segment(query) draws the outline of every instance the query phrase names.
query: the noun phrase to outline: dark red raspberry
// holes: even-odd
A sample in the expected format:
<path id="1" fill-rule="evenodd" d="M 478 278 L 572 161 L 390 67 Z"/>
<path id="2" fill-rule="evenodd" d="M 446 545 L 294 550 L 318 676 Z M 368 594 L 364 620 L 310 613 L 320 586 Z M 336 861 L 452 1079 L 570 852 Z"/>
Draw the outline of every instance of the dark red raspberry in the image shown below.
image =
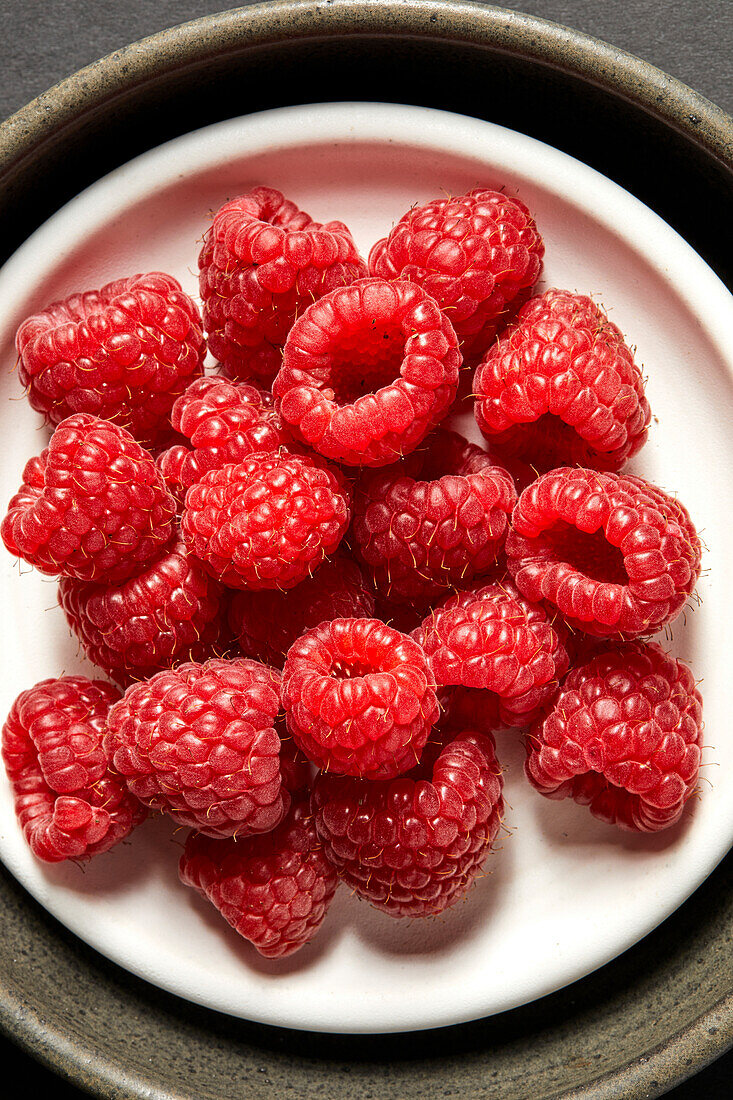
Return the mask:
<path id="1" fill-rule="evenodd" d="M 339 552 L 334 558 L 324 562 L 313 575 L 285 593 L 270 591 L 240 591 L 233 596 L 229 611 L 229 622 L 244 656 L 281 668 L 288 650 L 298 637 L 320 623 L 340 618 L 373 618 L 375 603 L 373 595 L 367 586 L 358 565 Z"/>
<path id="2" fill-rule="evenodd" d="M 373 779 L 392 778 L 416 765 L 439 713 L 434 681 L 423 651 L 414 641 L 377 620 L 348 618 L 325 623 L 303 635 L 290 649 L 283 671 L 283 701 L 288 727 L 298 745 L 318 767 L 343 774 Z"/>
<path id="3" fill-rule="evenodd" d="M 493 728 L 527 725 L 552 696 L 569 665 L 563 631 L 552 623 L 545 609 L 524 599 L 510 582 L 502 581 L 455 595 L 431 613 L 412 637 L 424 648 L 437 683 L 442 686 L 461 685 L 468 688 L 480 688 L 486 692 L 486 712 Z"/>
<path id="4" fill-rule="evenodd" d="M 450 320 L 418 285 L 403 281 L 386 282 L 380 279 L 366 279 L 334 291 L 311 305 L 293 325 L 286 342 L 282 367 L 272 387 L 281 416 L 296 437 L 327 457 L 349 465 L 382 466 L 393 462 L 414 450 L 430 430 L 445 416 L 456 394 L 461 358 Z"/>
<path id="5" fill-rule="evenodd" d="M 190 448 L 184 444 L 177 443 L 157 454 L 155 459 L 156 465 L 162 477 L 167 489 L 174 501 L 179 515 L 183 511 L 186 493 L 189 486 L 184 483 L 184 469 L 188 471 L 191 453 Z"/>
<path id="6" fill-rule="evenodd" d="M 71 628 L 80 640 L 88 658 L 120 684 L 125 685 L 181 662 L 201 661 L 221 653 L 226 646 L 226 612 L 223 586 L 208 574 L 180 541 L 142 572 L 119 585 L 113 586 L 62 578 L 59 587 L 59 601 Z"/>
<path id="7" fill-rule="evenodd" d="M 187 544 L 213 574 L 225 584 L 235 588 L 268 589 L 288 589 L 304 580 L 337 548 L 349 524 L 350 512 L 345 482 L 340 475 L 315 458 L 284 453 L 254 453 L 237 465 L 228 465 L 207 474 L 187 492 L 180 529 Z"/>
<path id="8" fill-rule="evenodd" d="M 315 782 L 312 800 L 317 830 L 329 860 L 336 866 L 340 877 L 351 889 L 393 917 L 416 917 L 438 914 L 462 898 L 479 873 L 499 828 L 503 810 L 501 769 L 496 759 L 493 738 L 479 733 L 459 731 L 444 745 L 431 769 L 422 765 L 412 775 L 389 781 L 372 782 L 320 773 Z"/>
<path id="9" fill-rule="evenodd" d="M 632 642 L 611 648 L 568 674 L 550 712 L 531 729 L 527 744 L 526 774 L 538 791 L 554 799 L 569 797 L 586 806 L 601 820 L 632 830 L 658 831 L 678 822 L 698 780 L 702 743 L 702 700 L 689 666 L 666 653 L 657 645 Z"/>
<path id="10" fill-rule="evenodd" d="M 310 941 L 319 929 L 335 892 L 337 881 L 336 872 L 323 853 L 306 796 L 295 801 L 283 822 L 273 832 L 244 840 L 213 840 L 199 833 L 189 834 L 179 868 L 181 882 L 197 890 L 213 904 L 232 927 L 267 958 L 290 956 Z"/>
<path id="11" fill-rule="evenodd" d="M 17 818 L 33 854 L 43 861 L 84 860 L 107 850 L 123 839 L 146 817 L 146 810 L 128 791 L 124 783 L 111 767 L 102 743 L 109 709 L 119 698 L 119 692 L 109 684 L 81 676 L 69 676 L 43 681 L 18 695 L 2 728 L 2 755 L 13 793 Z"/>
<path id="12" fill-rule="evenodd" d="M 522 455 L 541 471 L 567 464 L 617 471 L 645 443 L 651 416 L 642 376 L 620 331 L 590 298 L 554 288 L 526 303 L 504 335 L 488 350 L 474 375 L 475 417 L 482 432 L 502 453 Z"/>
<path id="13" fill-rule="evenodd" d="M 249 660 L 212 659 L 202 664 L 189 663 L 155 674 L 150 680 L 132 685 L 109 713 L 105 748 L 130 789 L 145 805 L 172 815 L 177 822 L 215 837 L 246 836 L 271 830 L 279 824 L 289 806 L 289 795 L 283 787 L 280 759 L 280 741 L 275 725 L 280 709 L 280 674 L 275 670 Z"/>
<path id="14" fill-rule="evenodd" d="M 7 549 L 45 573 L 116 584 L 142 570 L 156 558 L 174 534 L 175 504 L 150 454 L 123 429 L 110 422 L 85 414 L 76 414 L 58 425 L 46 450 L 25 465 L 22 487 L 10 502 L 0 533 Z"/>
<path id="15" fill-rule="evenodd" d="M 505 540 L 509 518 L 517 499 L 512 478 L 506 470 L 494 464 L 489 455 L 454 432 L 439 429 L 428 438 L 427 446 L 395 466 L 362 475 L 355 492 L 352 546 L 359 559 L 367 566 L 378 592 L 390 601 L 426 604 L 458 587 L 468 587 L 476 577 L 491 569 Z"/>
<path id="16" fill-rule="evenodd" d="M 221 206 L 205 236 L 199 262 L 204 322 L 210 349 L 229 376 L 245 380 L 253 377 L 269 384 L 281 366 L 282 346 L 297 315 L 317 298 L 366 274 L 366 267 L 346 226 L 342 222 L 316 223 L 277 190 L 259 187 Z"/>
<path id="17" fill-rule="evenodd" d="M 406 279 L 419 284 L 446 311 L 459 338 L 466 358 L 481 355 L 507 320 L 526 299 L 541 273 L 544 245 L 529 210 L 521 201 L 494 190 L 476 189 L 462 196 L 439 199 L 411 208 L 394 227 L 388 237 L 375 244 L 369 257 L 369 272 L 384 279 Z"/>
<path id="18" fill-rule="evenodd" d="M 522 492 L 513 516 L 513 527 L 506 544 L 508 566 L 519 588 L 529 600 L 544 601 L 561 612 L 571 626 L 599 636 L 637 636 L 654 633 L 681 611 L 695 587 L 700 568 L 701 544 L 684 505 L 642 478 L 567 467 L 548 472 Z"/>
<path id="19" fill-rule="evenodd" d="M 203 373 L 205 343 L 198 308 L 173 276 L 155 272 L 116 280 L 97 290 L 74 294 L 24 321 L 16 334 L 20 380 L 28 389 L 29 402 L 54 426 L 75 413 L 86 413 L 118 423 L 141 441 L 149 444 L 168 428 L 171 406 L 193 378 Z"/>
<path id="20" fill-rule="evenodd" d="M 174 470 L 175 481 L 188 488 L 209 471 L 227 464 L 240 462 L 252 453 L 276 451 L 293 443 L 274 408 L 271 395 L 253 386 L 236 385 L 220 377 L 204 377 L 196 380 L 174 404 L 170 420 L 174 429 L 190 440 L 191 448 L 186 455 L 174 447 L 160 463 L 164 474 Z"/>

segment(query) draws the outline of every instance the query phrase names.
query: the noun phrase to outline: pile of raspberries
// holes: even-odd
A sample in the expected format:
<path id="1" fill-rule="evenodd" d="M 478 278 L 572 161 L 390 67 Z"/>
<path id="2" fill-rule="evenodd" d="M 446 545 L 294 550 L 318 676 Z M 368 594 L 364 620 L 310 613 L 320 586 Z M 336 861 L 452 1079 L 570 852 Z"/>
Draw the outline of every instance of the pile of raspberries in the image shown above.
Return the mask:
<path id="1" fill-rule="evenodd" d="M 339 882 L 394 918 L 434 915 L 457 902 L 481 873 L 505 811 L 494 731 L 525 731 L 527 781 L 548 798 L 573 798 L 607 823 L 645 832 L 673 826 L 696 788 L 701 754 L 702 702 L 690 668 L 650 640 L 689 604 L 700 570 L 701 542 L 681 501 L 623 468 L 645 443 L 651 419 L 642 373 L 621 333 L 591 297 L 557 288 L 537 292 L 545 248 L 532 216 L 521 200 L 485 188 L 411 207 L 364 261 L 344 223 L 318 224 L 275 189 L 259 187 L 221 207 L 204 237 L 199 259 L 201 309 L 167 273 L 138 274 L 54 303 L 19 326 L 17 366 L 29 400 L 53 429 L 45 449 L 27 462 L 0 529 L 8 552 L 58 581 L 58 601 L 81 648 L 107 679 L 65 674 L 21 692 L 2 727 L 2 751 L 23 836 L 41 861 L 85 860 L 124 840 L 151 810 L 188 829 L 179 874 L 265 956 L 284 956 L 307 944 L 322 922 Z M 479 447 L 442 422 L 472 409 L 487 446 Z"/>

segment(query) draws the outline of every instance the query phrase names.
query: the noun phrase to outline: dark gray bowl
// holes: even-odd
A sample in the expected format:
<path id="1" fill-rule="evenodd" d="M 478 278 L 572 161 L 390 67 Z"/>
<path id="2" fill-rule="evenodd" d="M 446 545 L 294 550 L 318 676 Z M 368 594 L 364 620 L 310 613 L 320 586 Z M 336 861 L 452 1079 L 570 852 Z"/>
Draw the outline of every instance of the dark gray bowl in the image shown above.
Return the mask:
<path id="1" fill-rule="evenodd" d="M 290 103 L 362 98 L 423 104 L 474 115 L 527 132 L 582 159 L 626 187 L 665 217 L 732 286 L 733 270 L 721 227 L 730 224 L 733 171 L 733 121 L 691 90 L 639 60 L 566 28 L 505 10 L 454 2 L 361 2 L 338 0 L 316 5 L 289 0 L 215 15 L 156 35 L 97 62 L 44 94 L 0 127 L 0 261 L 66 200 L 111 168 L 177 134 L 226 117 Z M 637 1098 L 659 1096 L 706 1065 L 733 1044 L 733 975 L 729 940 L 733 925 L 733 863 L 731 855 L 690 900 L 654 933 L 614 962 L 557 994 L 485 1021 L 424 1033 L 381 1037 L 325 1036 L 255 1026 L 192 1006 L 141 982 L 93 952 L 45 913 L 0 867 L 4 933 L 0 945 L 0 1025 L 5 1033 L 55 1071 L 97 1096 L 195 1100 L 279 1097 L 518 1097 Z M 300 96 L 291 93 L 285 74 L 296 74 Z"/>

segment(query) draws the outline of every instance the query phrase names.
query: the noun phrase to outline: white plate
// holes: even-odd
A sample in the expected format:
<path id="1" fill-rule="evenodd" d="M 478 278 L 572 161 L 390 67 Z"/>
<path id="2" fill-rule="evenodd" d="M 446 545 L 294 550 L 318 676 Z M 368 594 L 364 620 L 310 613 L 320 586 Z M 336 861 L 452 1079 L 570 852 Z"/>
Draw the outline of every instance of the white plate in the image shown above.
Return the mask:
<path id="1" fill-rule="evenodd" d="M 288 1027 L 337 1032 L 388 1032 L 452 1024 L 509 1009 L 579 979 L 632 945 L 678 907 L 712 870 L 733 842 L 733 741 L 729 735 L 729 656 L 723 628 L 731 619 L 729 510 L 733 499 L 733 300 L 714 274 L 678 235 L 636 199 L 586 166 L 530 138 L 481 121 L 415 107 L 373 104 L 334 104 L 290 108 L 227 121 L 175 140 L 129 163 L 79 195 L 32 236 L 0 272 L 0 344 L 4 366 L 0 412 L 3 434 L 2 507 L 17 488 L 24 461 L 46 442 L 12 372 L 14 330 L 22 318 L 55 298 L 136 271 L 160 269 L 173 273 L 195 295 L 198 242 L 221 202 L 261 182 L 279 188 L 318 220 L 343 219 L 364 253 L 411 204 L 482 185 L 504 187 L 529 203 L 546 243 L 545 285 L 593 293 L 638 349 L 655 418 L 647 445 L 632 468 L 674 492 L 687 504 L 708 547 L 698 591 L 704 602 L 674 624 L 671 648 L 693 664 L 705 697 L 706 738 L 700 797 L 679 827 L 663 835 L 632 837 L 595 821 L 583 807 L 544 800 L 524 780 L 519 735 L 498 735 L 498 751 L 506 772 L 507 831 L 469 898 L 440 920 L 396 921 L 358 902 L 342 888 L 315 942 L 291 959 L 268 963 L 227 927 L 211 906 L 176 881 L 181 838 L 163 818 L 149 821 L 124 845 L 87 865 L 45 867 L 31 857 L 17 828 L 7 781 L 0 782 L 0 857 L 43 906 L 89 944 L 135 974 L 190 1000 L 236 1016 Z M 6 613 L 0 712 L 5 715 L 17 693 L 48 675 L 87 670 L 55 604 L 55 585 L 1 553 L 0 592 Z"/>

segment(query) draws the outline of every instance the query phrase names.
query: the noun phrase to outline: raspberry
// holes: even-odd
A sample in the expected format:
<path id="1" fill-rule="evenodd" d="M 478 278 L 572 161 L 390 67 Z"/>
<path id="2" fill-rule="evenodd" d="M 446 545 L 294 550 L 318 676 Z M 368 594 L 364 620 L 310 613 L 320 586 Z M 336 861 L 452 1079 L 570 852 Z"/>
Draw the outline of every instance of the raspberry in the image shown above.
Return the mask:
<path id="1" fill-rule="evenodd" d="M 56 679 L 46 679 L 18 695 L 2 728 L 2 755 L 14 795 L 16 815 L 30 849 L 37 858 L 49 862 L 86 859 L 107 850 L 123 839 L 145 818 L 146 811 L 110 767 L 102 742 L 109 708 L 119 697 L 119 692 L 105 682 L 80 676 L 67 676 Z"/>
<path id="2" fill-rule="evenodd" d="M 314 826 L 307 796 L 294 801 L 286 819 L 273 832 L 244 840 L 213 840 L 199 833 L 189 834 L 179 868 L 181 882 L 197 890 L 217 908 L 230 925 L 265 957 L 274 958 L 293 954 L 311 940 L 321 925 L 336 889 L 337 877 L 334 869 L 325 857 Z"/>
<path id="3" fill-rule="evenodd" d="M 507 471 L 493 464 L 490 456 L 454 432 L 439 430 L 429 438 L 429 447 L 415 453 L 398 465 L 362 475 L 354 497 L 353 548 L 360 560 L 368 567 L 377 590 L 390 601 L 425 604 L 456 587 L 464 587 L 492 567 L 507 535 L 508 518 L 517 500 L 513 482 Z"/>
<path id="4" fill-rule="evenodd" d="M 24 321 L 16 335 L 20 380 L 28 389 L 30 404 L 54 426 L 75 413 L 85 413 L 116 422 L 138 439 L 148 444 L 168 428 L 171 406 L 193 378 L 203 373 L 205 343 L 198 308 L 173 276 L 155 272 L 112 281 L 100 289 L 75 294 L 62 301 L 55 301 L 44 310 Z"/>
<path id="5" fill-rule="evenodd" d="M 220 207 L 205 237 L 199 260 L 201 297 L 209 348 L 230 377 L 244 379 L 253 377 L 268 384 L 279 370 L 285 338 L 298 313 L 317 298 L 366 274 L 366 267 L 345 224 L 335 221 L 320 225 L 272 188 L 258 187 Z"/>
<path id="6" fill-rule="evenodd" d="M 416 917 L 438 914 L 462 898 L 478 875 L 498 831 L 503 810 L 501 771 L 491 737 L 472 732 L 458 732 L 441 750 L 430 772 L 422 764 L 413 776 L 378 782 L 321 774 L 316 778 L 312 801 L 318 833 L 323 842 L 326 856 L 336 867 L 340 877 L 353 891 L 393 917 Z"/>
<path id="7" fill-rule="evenodd" d="M 118 583 L 151 564 L 174 534 L 175 505 L 151 456 L 125 430 L 112 423 L 87 414 L 77 414 L 62 422 L 56 429 L 46 450 L 26 464 L 21 488 L 11 501 L 0 531 L 6 548 L 45 574 L 71 576 L 79 579 Z"/>
<path id="8" fill-rule="evenodd" d="M 105 748 L 130 789 L 145 805 L 171 814 L 178 822 L 217 838 L 266 832 L 277 826 L 289 807 L 289 794 L 283 789 L 280 758 L 280 740 L 274 726 L 280 710 L 280 676 L 277 671 L 249 660 L 211 659 L 202 664 L 189 663 L 155 674 L 150 680 L 132 685 L 109 713 Z"/>
<path id="9" fill-rule="evenodd" d="M 286 593 L 270 591 L 239 591 L 233 597 L 229 611 L 230 625 L 244 655 L 281 669 L 290 646 L 304 633 L 323 622 L 341 618 L 372 618 L 374 614 L 374 597 L 368 589 L 358 565 L 339 552 L 334 558 L 323 563 L 314 574 Z"/>
<path id="10" fill-rule="evenodd" d="M 599 636 L 635 637 L 657 631 L 680 612 L 694 588 L 700 570 L 701 544 L 684 505 L 640 477 L 565 467 L 548 472 L 522 492 L 513 515 L 513 526 L 506 543 L 507 563 L 518 587 L 529 600 L 544 601 L 559 610 L 571 626 Z"/>
<path id="11" fill-rule="evenodd" d="M 527 745 L 526 774 L 537 790 L 551 798 L 573 798 L 602 820 L 630 830 L 658 831 L 677 822 L 697 783 L 702 745 L 702 700 L 690 668 L 655 645 L 632 642 L 607 651 L 569 673 L 550 712 L 532 728 Z"/>
<path id="12" fill-rule="evenodd" d="M 188 472 L 190 460 L 192 454 L 191 449 L 184 444 L 176 443 L 158 454 L 155 460 L 156 465 L 165 485 L 175 504 L 178 514 L 182 513 L 184 507 L 186 493 L 189 486 L 184 483 L 184 468 Z"/>
<path id="13" fill-rule="evenodd" d="M 526 299 L 541 273 L 544 245 L 529 210 L 522 202 L 497 191 L 477 189 L 462 196 L 440 199 L 411 208 L 394 227 L 389 235 L 375 244 L 369 256 L 369 273 L 387 279 L 401 278 L 419 284 L 447 312 L 466 358 L 481 355 L 510 316 Z"/>
<path id="14" fill-rule="evenodd" d="M 508 330 L 487 352 L 474 375 L 475 416 L 482 433 L 500 450 L 530 458 L 534 466 L 545 471 L 559 465 L 578 465 L 616 471 L 645 444 L 651 415 L 641 374 L 620 331 L 590 298 L 554 288 L 525 304 Z"/>
<path id="15" fill-rule="evenodd" d="M 350 618 L 324 623 L 303 635 L 289 650 L 283 672 L 283 703 L 288 727 L 298 745 L 317 766 L 341 774 L 362 776 L 371 779 L 392 778 L 416 765 L 439 713 L 433 677 L 421 648 L 409 638 L 376 619 Z"/>
<path id="16" fill-rule="evenodd" d="M 442 686 L 461 685 L 486 691 L 485 705 L 492 727 L 527 725 L 553 694 L 568 665 L 563 633 L 553 625 L 544 609 L 523 598 L 510 582 L 504 581 L 453 596 L 431 614 L 412 636 L 424 649 L 437 683 Z"/>
<path id="17" fill-rule="evenodd" d="M 215 655 L 217 648 L 226 644 L 225 625 L 224 589 L 178 541 L 143 572 L 117 586 L 107 585 L 62 578 L 59 585 L 59 601 L 71 628 L 80 640 L 88 658 L 119 683 L 125 685 L 181 662 L 200 661 Z"/>
<path id="18" fill-rule="evenodd" d="M 378 279 L 366 279 L 338 289 L 309 306 L 292 326 L 285 347 L 282 367 L 272 387 L 278 409 L 295 436 L 325 456 L 349 465 L 384 466 L 411 452 L 447 412 L 456 395 L 461 358 L 452 324 L 420 286 L 403 281 L 388 282 Z"/>
<path id="19" fill-rule="evenodd" d="M 291 588 L 313 573 L 325 558 L 335 550 L 344 535 L 351 517 L 343 478 L 316 459 L 280 452 L 251 454 L 239 464 L 226 466 L 208 473 L 187 492 L 181 527 L 183 536 L 189 547 L 215 576 L 230 587 L 256 589 Z"/>
<path id="20" fill-rule="evenodd" d="M 233 384 L 222 378 L 206 377 L 196 380 L 174 404 L 171 416 L 172 427 L 191 441 L 192 449 L 185 454 L 175 448 L 167 452 L 168 458 L 160 461 L 164 474 L 175 469 L 174 481 L 188 488 L 210 470 L 232 463 L 238 463 L 252 453 L 276 451 L 292 442 L 273 406 L 271 396 L 253 386 Z"/>

